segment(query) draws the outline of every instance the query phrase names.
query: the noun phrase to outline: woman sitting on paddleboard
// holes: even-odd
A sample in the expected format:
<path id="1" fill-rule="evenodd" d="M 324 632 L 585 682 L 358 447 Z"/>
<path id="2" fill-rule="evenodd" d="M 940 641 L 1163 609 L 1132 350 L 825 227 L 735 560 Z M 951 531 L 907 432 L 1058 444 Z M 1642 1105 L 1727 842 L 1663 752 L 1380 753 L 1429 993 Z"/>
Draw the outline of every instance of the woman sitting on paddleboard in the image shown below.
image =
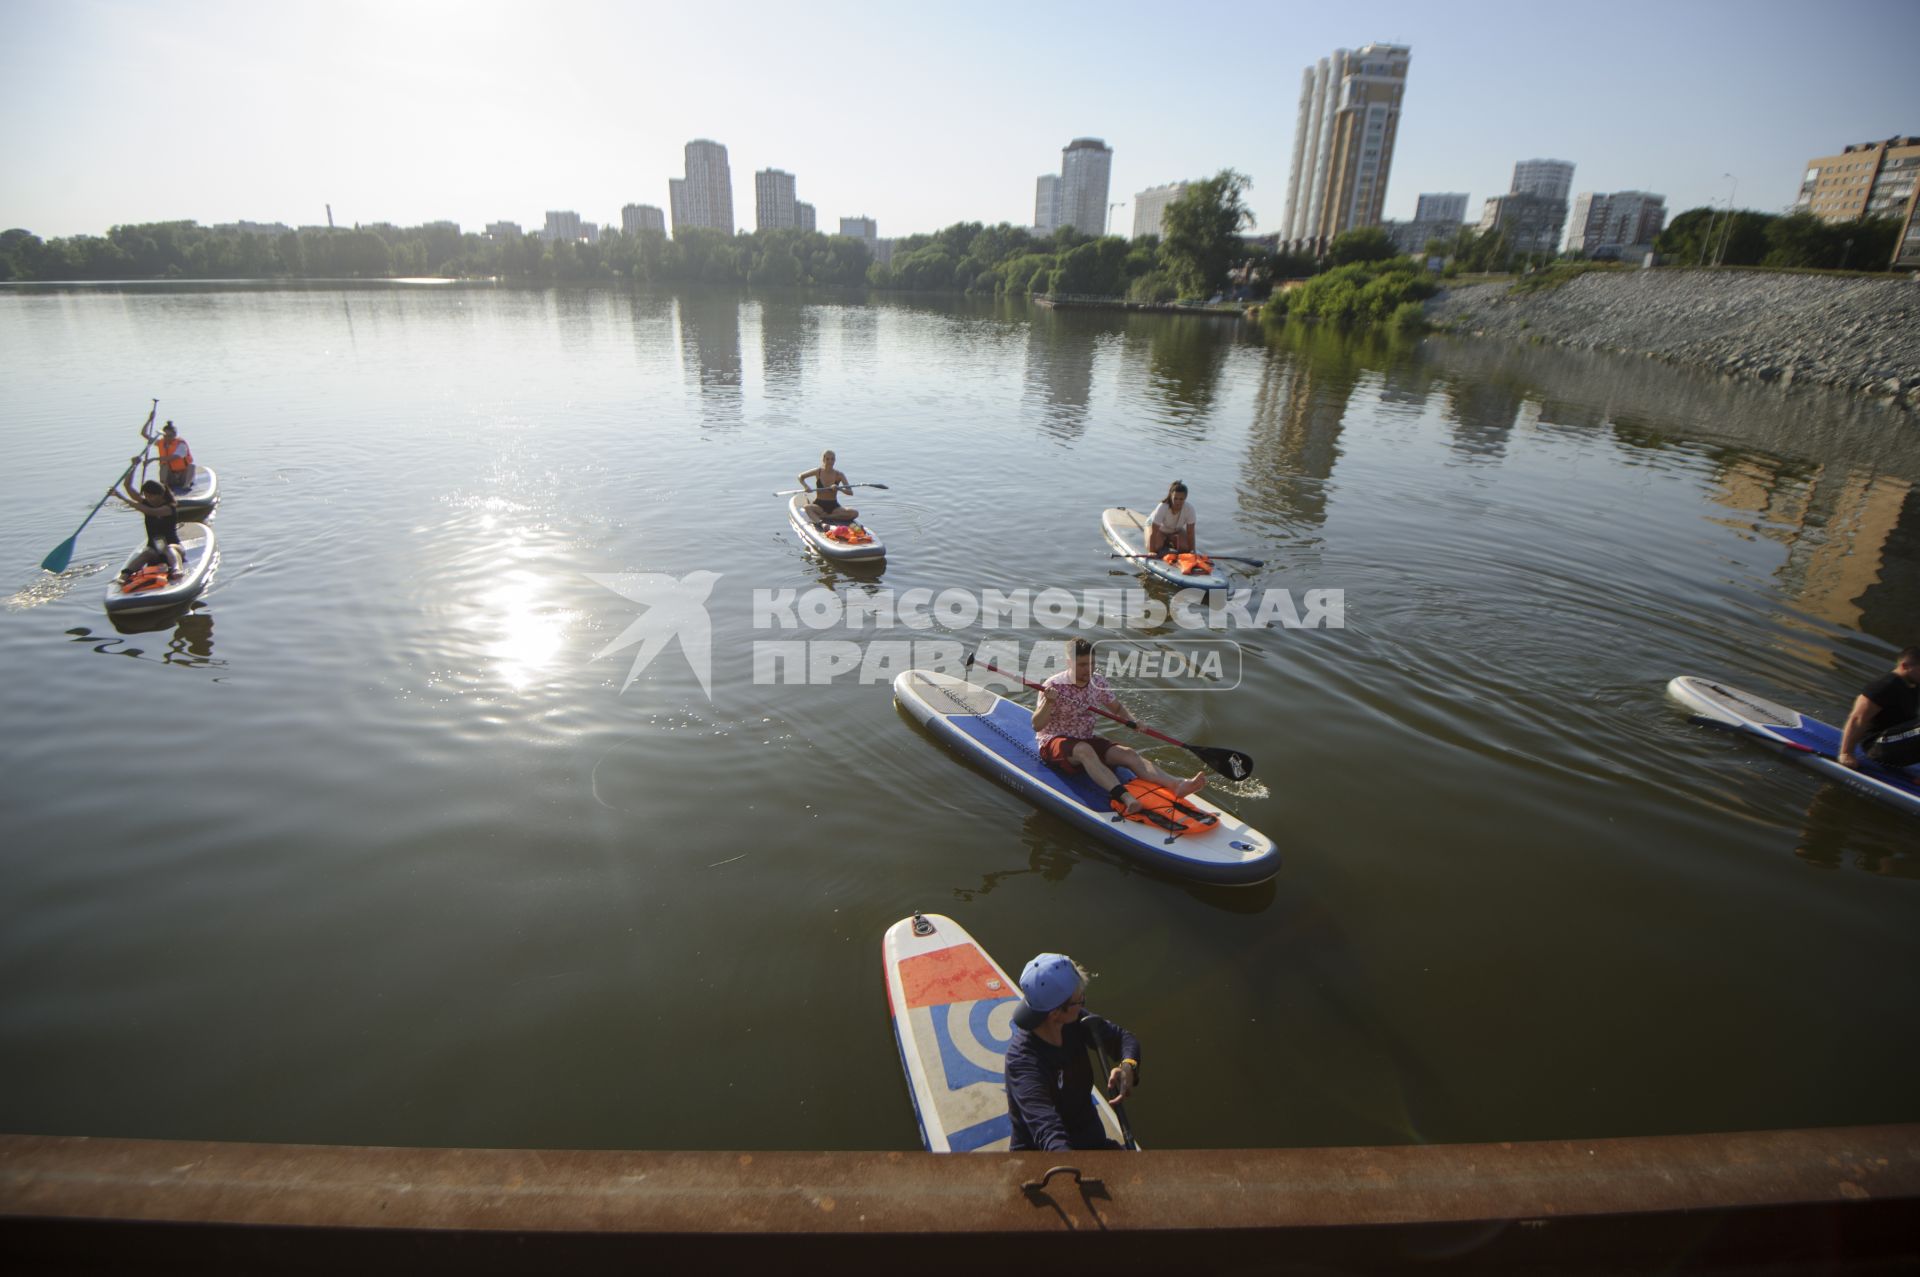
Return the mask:
<path id="1" fill-rule="evenodd" d="M 1195 512 L 1187 500 L 1188 489 L 1184 482 L 1176 480 L 1171 484 L 1164 500 L 1155 507 L 1149 519 L 1147 550 L 1156 557 L 1171 553 L 1197 553 L 1197 526 Z"/>
<path id="2" fill-rule="evenodd" d="M 125 585 L 131 573 L 149 565 L 167 564 L 170 580 L 177 578 L 185 563 L 177 526 L 178 511 L 173 497 L 162 483 L 150 479 L 135 490 L 131 470 L 125 481 L 127 496 L 112 495 L 143 515 L 148 543 L 126 566 L 117 578 L 118 584 Z"/>
<path id="3" fill-rule="evenodd" d="M 1112 768 L 1125 767 L 1138 778 L 1169 788 L 1177 798 L 1184 798 L 1204 787 L 1204 770 L 1184 780 L 1176 779 L 1136 751 L 1098 735 L 1092 727 L 1095 706 L 1116 714 L 1131 727 L 1133 718 L 1113 694 L 1104 677 L 1094 671 L 1092 645 L 1084 638 L 1073 639 L 1071 667 L 1045 680 L 1033 719 L 1042 761 L 1069 775 L 1083 771 L 1130 815 L 1140 812 L 1140 802 L 1121 783 Z"/>
<path id="4" fill-rule="evenodd" d="M 838 505 L 837 493 L 851 490 L 846 476 L 835 468 L 835 454 L 829 450 L 822 453 L 820 466 L 797 476 L 803 487 L 811 486 L 815 495 L 806 508 L 807 513 L 817 522 L 851 524 L 857 519 L 858 510 Z"/>

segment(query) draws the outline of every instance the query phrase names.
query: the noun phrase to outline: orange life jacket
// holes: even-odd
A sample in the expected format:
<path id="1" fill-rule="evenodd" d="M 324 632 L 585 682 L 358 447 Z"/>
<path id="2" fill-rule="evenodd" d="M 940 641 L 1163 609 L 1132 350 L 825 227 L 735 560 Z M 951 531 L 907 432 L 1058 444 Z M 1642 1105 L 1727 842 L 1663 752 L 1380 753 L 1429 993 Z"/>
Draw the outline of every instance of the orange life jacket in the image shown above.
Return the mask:
<path id="1" fill-rule="evenodd" d="M 832 525 L 824 534 L 827 538 L 844 544 L 855 545 L 870 543 L 873 538 L 865 529 L 856 524 L 849 525 Z"/>
<path id="2" fill-rule="evenodd" d="M 1177 568 L 1183 575 L 1204 575 L 1212 573 L 1213 567 L 1211 559 L 1204 555 L 1192 553 L 1170 553 L 1162 556 L 1162 561 Z"/>
<path id="3" fill-rule="evenodd" d="M 1175 837 L 1212 828 L 1220 820 L 1217 813 L 1205 812 L 1178 798 L 1167 787 L 1139 778 L 1125 782 L 1125 788 L 1141 805 L 1140 812 L 1125 814 L 1123 802 L 1111 800 L 1112 809 L 1125 815 L 1126 819 L 1151 824 Z"/>
<path id="4" fill-rule="evenodd" d="M 121 588 L 121 594 L 131 594 L 144 592 L 160 588 L 168 584 L 168 568 L 163 565 L 148 565 L 137 570 Z"/>
<path id="5" fill-rule="evenodd" d="M 183 471 L 194 461 L 191 452 L 185 440 L 177 436 L 170 440 L 163 435 L 156 440 L 160 456 L 170 471 Z"/>

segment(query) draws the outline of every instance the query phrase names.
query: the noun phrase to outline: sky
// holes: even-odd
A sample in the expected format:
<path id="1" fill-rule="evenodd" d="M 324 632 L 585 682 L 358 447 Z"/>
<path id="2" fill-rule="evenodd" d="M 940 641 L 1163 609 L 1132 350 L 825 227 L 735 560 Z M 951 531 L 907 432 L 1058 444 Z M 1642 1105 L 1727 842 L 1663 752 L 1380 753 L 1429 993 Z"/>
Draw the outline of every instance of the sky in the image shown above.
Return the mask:
<path id="1" fill-rule="evenodd" d="M 1646 189 L 1666 196 L 1670 214 L 1713 201 L 1778 212 L 1793 201 L 1807 159 L 1898 134 L 1920 134 L 1920 78 L 1911 59 L 1916 0 L 1838 0 L 1828 3 L 1618 0 L 1604 7 L 1550 3 L 1100 3 L 938 5 L 742 0 L 719 5 L 331 0 L 325 5 L 104 0 L 0 0 L 0 97 L 7 143 L 0 169 L 0 223 L 51 238 L 147 221 L 324 223 L 329 202 L 337 224 L 453 220 L 469 231 L 501 219 L 535 230 L 552 208 L 616 226 L 625 203 L 668 206 L 667 178 L 682 174 L 685 142 L 708 137 L 729 147 L 737 223 L 752 228 L 755 170 L 783 168 L 829 232 L 842 216 L 871 215 L 889 238 L 965 221 L 1032 223 L 1036 176 L 1059 171 L 1061 147 L 1083 135 L 1112 146 L 1113 230 L 1130 233 L 1134 191 L 1227 168 L 1246 173 L 1259 230 L 1279 228 L 1303 68 L 1335 49 L 1379 41 L 1410 45 L 1411 62 L 1385 215 L 1410 218 L 1419 192 L 1468 192 L 1470 220 L 1487 196 L 1507 190 L 1515 160 L 1542 157 L 1575 162 L 1573 192 Z"/>

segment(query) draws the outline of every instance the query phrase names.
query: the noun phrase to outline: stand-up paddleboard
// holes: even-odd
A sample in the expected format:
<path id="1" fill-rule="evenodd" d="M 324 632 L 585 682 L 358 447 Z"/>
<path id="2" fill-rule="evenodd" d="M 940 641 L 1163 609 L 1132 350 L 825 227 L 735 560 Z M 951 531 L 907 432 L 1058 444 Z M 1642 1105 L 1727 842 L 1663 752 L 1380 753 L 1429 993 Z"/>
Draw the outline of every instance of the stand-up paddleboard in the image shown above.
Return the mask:
<path id="1" fill-rule="evenodd" d="M 1022 797 L 1105 842 L 1162 870 L 1204 882 L 1242 886 L 1262 882 L 1279 872 L 1281 857 L 1271 840 L 1247 824 L 1196 795 L 1184 801 L 1200 811 L 1218 813 L 1217 825 L 1175 837 L 1154 825 L 1125 819 L 1112 810 L 1108 795 L 1083 773 L 1068 776 L 1041 761 L 1029 710 L 1021 704 L 952 676 L 928 670 L 907 670 L 894 679 L 895 700 L 944 743 Z M 1123 781 L 1132 777 L 1124 767 L 1117 772 Z"/>
<path id="2" fill-rule="evenodd" d="M 1012 1134 L 1005 1088 L 1005 1056 L 1015 1030 L 1011 1019 L 1020 999 L 1017 985 L 967 932 L 951 919 L 939 914 L 916 914 L 889 927 L 882 944 L 886 986 L 895 1036 L 925 1147 L 931 1152 L 1007 1151 Z M 1123 1145 L 1127 1142 L 1110 1103 L 1096 1085 L 1092 1094 L 1108 1137 Z"/>
<path id="3" fill-rule="evenodd" d="M 828 524 L 826 528 L 818 527 L 806 511 L 810 495 L 803 493 L 794 496 L 789 503 L 790 521 L 804 544 L 825 558 L 838 561 L 870 561 L 885 558 L 885 548 L 880 538 L 869 529 L 865 530 L 869 539 L 863 543 L 851 544 L 828 535 L 828 530 L 837 525 Z"/>
<path id="4" fill-rule="evenodd" d="M 1119 554 L 1143 557 L 1147 552 L 1147 533 L 1149 517 L 1131 509 L 1118 507 L 1103 510 L 1102 525 L 1104 536 Z M 1230 582 L 1228 578 L 1218 570 L 1205 574 L 1185 575 L 1175 566 L 1158 559 L 1141 557 L 1128 560 L 1152 575 L 1176 587 L 1209 590 L 1229 588 Z"/>
<path id="5" fill-rule="evenodd" d="M 1779 749 L 1798 762 L 1828 777 L 1916 814 L 1920 814 L 1920 778 L 1906 770 L 1886 767 L 1862 757 L 1858 769 L 1844 767 L 1836 760 L 1843 732 L 1828 724 L 1746 692 L 1700 678 L 1681 676 L 1668 683 L 1668 695 L 1698 718 L 1731 729 Z"/>
<path id="6" fill-rule="evenodd" d="M 194 481 L 187 490 L 172 493 L 180 519 L 202 519 L 213 511 L 219 501 L 218 478 L 214 470 L 207 466 L 196 466 Z"/>
<path id="7" fill-rule="evenodd" d="M 116 579 L 108 582 L 105 598 L 105 610 L 116 614 L 152 611 L 183 605 L 200 596 L 211 583 L 218 566 L 217 544 L 212 528 L 204 523 L 179 523 L 177 527 L 185 565 L 179 577 L 149 589 L 122 590 Z M 123 571 L 129 568 L 145 547 L 143 542 L 127 559 Z"/>

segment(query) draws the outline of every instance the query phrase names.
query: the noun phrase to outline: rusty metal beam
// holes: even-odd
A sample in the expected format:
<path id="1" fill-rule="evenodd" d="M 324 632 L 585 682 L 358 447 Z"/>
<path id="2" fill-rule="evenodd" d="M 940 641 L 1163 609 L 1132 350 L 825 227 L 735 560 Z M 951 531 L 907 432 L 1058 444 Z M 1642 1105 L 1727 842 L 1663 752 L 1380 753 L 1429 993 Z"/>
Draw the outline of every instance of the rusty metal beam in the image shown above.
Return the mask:
<path id="1" fill-rule="evenodd" d="M 226 1261 L 286 1266 L 490 1269 L 496 1262 L 623 1267 L 637 1255 L 762 1263 L 862 1263 L 912 1256 L 917 1272 L 964 1269 L 1019 1253 L 1066 1256 L 1132 1271 L 1173 1263 L 1194 1271 L 1276 1257 L 1338 1270 L 1457 1264 L 1579 1271 L 1653 1260 L 1697 1271 L 1798 1263 L 1869 1270 L 1920 1256 L 1920 1124 L 1641 1139 L 1330 1149 L 936 1156 L 918 1153 L 717 1153 L 367 1148 L 0 1136 L 0 1256 L 54 1268 Z M 1034 1186 L 1051 1166 L 1065 1161 L 1080 1170 Z"/>

